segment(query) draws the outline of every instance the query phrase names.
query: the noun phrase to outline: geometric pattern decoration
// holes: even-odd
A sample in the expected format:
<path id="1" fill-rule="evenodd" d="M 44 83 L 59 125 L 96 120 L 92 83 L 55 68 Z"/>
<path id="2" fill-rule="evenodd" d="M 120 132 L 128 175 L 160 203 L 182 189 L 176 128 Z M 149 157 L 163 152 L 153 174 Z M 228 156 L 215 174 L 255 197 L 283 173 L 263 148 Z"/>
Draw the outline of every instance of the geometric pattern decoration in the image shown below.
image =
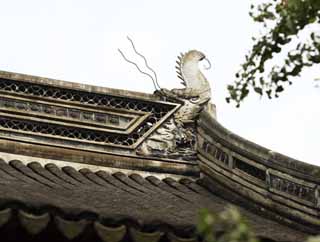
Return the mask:
<path id="1" fill-rule="evenodd" d="M 0 131 L 11 132 L 27 136 L 73 141 L 77 141 L 106 146 L 113 146 L 134 149 L 153 131 L 179 108 L 180 104 L 158 101 L 153 101 L 130 97 L 79 90 L 39 83 L 34 83 L 23 80 L 15 80 L 3 77 L 0 80 Z"/>

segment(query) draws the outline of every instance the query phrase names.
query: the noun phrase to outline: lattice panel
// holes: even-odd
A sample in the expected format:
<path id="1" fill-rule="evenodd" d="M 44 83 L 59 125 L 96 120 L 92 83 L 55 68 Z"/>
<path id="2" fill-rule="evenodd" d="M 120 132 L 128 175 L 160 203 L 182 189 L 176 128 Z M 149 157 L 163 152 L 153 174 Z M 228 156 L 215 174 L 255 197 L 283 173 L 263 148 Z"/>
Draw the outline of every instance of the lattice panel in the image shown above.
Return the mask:
<path id="1" fill-rule="evenodd" d="M 4 95 L 0 99 L 0 129 L 2 130 L 44 137 L 55 138 L 93 143 L 93 144 L 118 146 L 130 148 L 134 148 L 147 136 L 171 115 L 172 115 L 179 106 L 178 104 L 156 101 L 149 101 L 142 99 L 125 97 L 113 95 L 89 92 L 81 90 L 66 89 L 61 87 L 38 84 L 28 82 L 5 79 L 0 79 L 0 92 Z"/>

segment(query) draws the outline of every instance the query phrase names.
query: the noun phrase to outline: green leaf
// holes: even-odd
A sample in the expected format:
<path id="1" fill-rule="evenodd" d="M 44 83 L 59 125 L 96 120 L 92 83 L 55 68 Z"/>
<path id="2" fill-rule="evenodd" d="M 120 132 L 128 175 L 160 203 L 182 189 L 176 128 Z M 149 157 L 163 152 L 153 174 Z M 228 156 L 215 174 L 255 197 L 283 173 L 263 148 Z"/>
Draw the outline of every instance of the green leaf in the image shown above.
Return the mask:
<path id="1" fill-rule="evenodd" d="M 299 33 L 311 24 L 315 24 L 320 28 L 320 0 L 288 0 L 285 5 L 282 0 L 266 0 L 261 4 L 251 6 L 250 13 L 254 21 L 261 22 L 262 26 L 265 30 L 261 36 L 253 37 L 254 43 L 249 53 L 245 57 L 245 61 L 241 65 L 241 69 L 236 76 L 236 81 L 232 88 L 228 88 L 230 96 L 227 101 L 235 101 L 238 106 L 248 95 L 250 89 L 261 95 L 265 92 L 269 98 L 277 97 L 279 93 L 284 91 L 283 86 L 277 84 L 285 82 L 291 84 L 290 78 L 299 75 L 304 68 L 310 67 L 315 64 L 320 64 L 320 41 L 317 37 L 317 31 L 311 34 L 311 41 L 308 39 L 297 38 Z M 293 39 L 297 40 L 298 44 L 294 50 L 290 51 L 286 58 L 282 59 L 284 64 L 267 72 L 270 62 L 274 61 L 275 54 L 279 53 L 283 50 L 286 50 L 288 45 Z M 259 80 L 260 86 L 256 88 L 254 80 Z"/>
<path id="2" fill-rule="evenodd" d="M 255 87 L 254 90 L 256 92 L 262 96 L 263 92 L 262 93 L 262 88 L 258 87 Z"/>
<path id="3" fill-rule="evenodd" d="M 283 86 L 279 85 L 280 86 L 277 86 L 275 91 L 278 93 L 283 91 L 284 90 Z"/>

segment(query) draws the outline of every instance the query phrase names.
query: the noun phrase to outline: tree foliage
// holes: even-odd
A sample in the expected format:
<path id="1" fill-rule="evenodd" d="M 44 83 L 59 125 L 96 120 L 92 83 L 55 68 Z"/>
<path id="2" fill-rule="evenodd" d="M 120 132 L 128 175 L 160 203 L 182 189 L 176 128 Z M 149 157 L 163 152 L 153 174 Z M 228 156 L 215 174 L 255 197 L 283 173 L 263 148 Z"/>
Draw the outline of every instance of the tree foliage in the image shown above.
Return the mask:
<path id="1" fill-rule="evenodd" d="M 307 241 L 308 242 L 320 242 L 320 236 L 311 236 L 313 237 L 309 237 Z"/>
<path id="2" fill-rule="evenodd" d="M 199 214 L 199 221 L 197 227 L 198 232 L 205 242 L 259 242 L 245 220 L 241 215 L 238 210 L 234 207 L 230 207 L 218 214 L 211 213 L 205 209 L 201 210 Z M 219 234 L 219 227 L 221 229 Z M 222 229 L 224 233 L 221 233 Z"/>
<path id="3" fill-rule="evenodd" d="M 199 220 L 197 225 L 197 229 L 199 236 L 203 239 L 200 241 L 209 242 L 258 242 L 260 241 L 255 235 L 237 208 L 233 206 L 232 205 L 219 213 L 213 213 L 206 209 L 200 210 L 199 215 Z M 320 242 L 320 235 L 316 236 L 312 236 L 307 239 L 306 242 Z"/>
<path id="4" fill-rule="evenodd" d="M 228 86 L 229 96 L 226 98 L 227 102 L 235 101 L 238 108 L 242 100 L 246 98 L 251 90 L 260 95 L 267 95 L 269 98 L 278 97 L 288 84 L 292 84 L 292 78 L 298 75 L 307 67 L 320 63 L 320 0 L 269 0 L 268 2 L 258 5 L 252 5 L 250 15 L 253 20 L 263 25 L 265 33 L 258 38 L 252 38 L 255 42 L 249 54 L 245 57 L 245 61 L 240 70 L 236 75 L 236 80 L 233 84 Z M 290 44 L 293 40 L 297 40 L 297 44 L 292 50 L 287 53 L 282 65 L 273 65 L 269 71 L 265 71 L 267 63 L 277 54 Z M 310 31 L 308 38 L 301 40 L 297 38 L 298 34 L 310 25 L 317 25 L 318 31 Z"/>

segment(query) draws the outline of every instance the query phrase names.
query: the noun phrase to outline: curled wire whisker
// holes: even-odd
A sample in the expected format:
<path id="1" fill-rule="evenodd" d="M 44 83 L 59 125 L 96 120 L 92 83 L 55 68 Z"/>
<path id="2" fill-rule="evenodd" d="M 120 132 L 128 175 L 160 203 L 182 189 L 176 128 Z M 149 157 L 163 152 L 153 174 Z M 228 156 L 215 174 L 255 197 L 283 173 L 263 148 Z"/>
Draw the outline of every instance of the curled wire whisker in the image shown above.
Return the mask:
<path id="1" fill-rule="evenodd" d="M 137 55 L 138 55 L 142 58 L 143 58 L 144 61 L 146 66 L 149 70 L 153 72 L 155 79 L 153 80 L 159 89 L 161 89 L 160 85 L 158 83 L 157 75 L 156 73 L 149 65 L 146 58 L 142 54 L 137 51 L 133 41 L 132 40 L 128 35 L 127 38 L 130 41 L 133 48 L 133 49 Z"/>
<path id="2" fill-rule="evenodd" d="M 203 59 L 206 60 L 209 65 L 208 66 L 204 66 L 204 69 L 207 70 L 211 69 L 212 66 L 211 63 L 208 58 Z"/>
<path id="3" fill-rule="evenodd" d="M 154 78 L 148 73 L 145 72 L 140 69 L 138 65 L 134 62 L 128 59 L 119 48 L 118 50 L 119 52 L 125 60 L 126 61 L 131 64 L 132 64 L 137 68 L 139 72 L 146 75 L 150 78 L 151 78 L 152 81 L 155 89 L 157 90 L 157 86 L 156 86 Z"/>

